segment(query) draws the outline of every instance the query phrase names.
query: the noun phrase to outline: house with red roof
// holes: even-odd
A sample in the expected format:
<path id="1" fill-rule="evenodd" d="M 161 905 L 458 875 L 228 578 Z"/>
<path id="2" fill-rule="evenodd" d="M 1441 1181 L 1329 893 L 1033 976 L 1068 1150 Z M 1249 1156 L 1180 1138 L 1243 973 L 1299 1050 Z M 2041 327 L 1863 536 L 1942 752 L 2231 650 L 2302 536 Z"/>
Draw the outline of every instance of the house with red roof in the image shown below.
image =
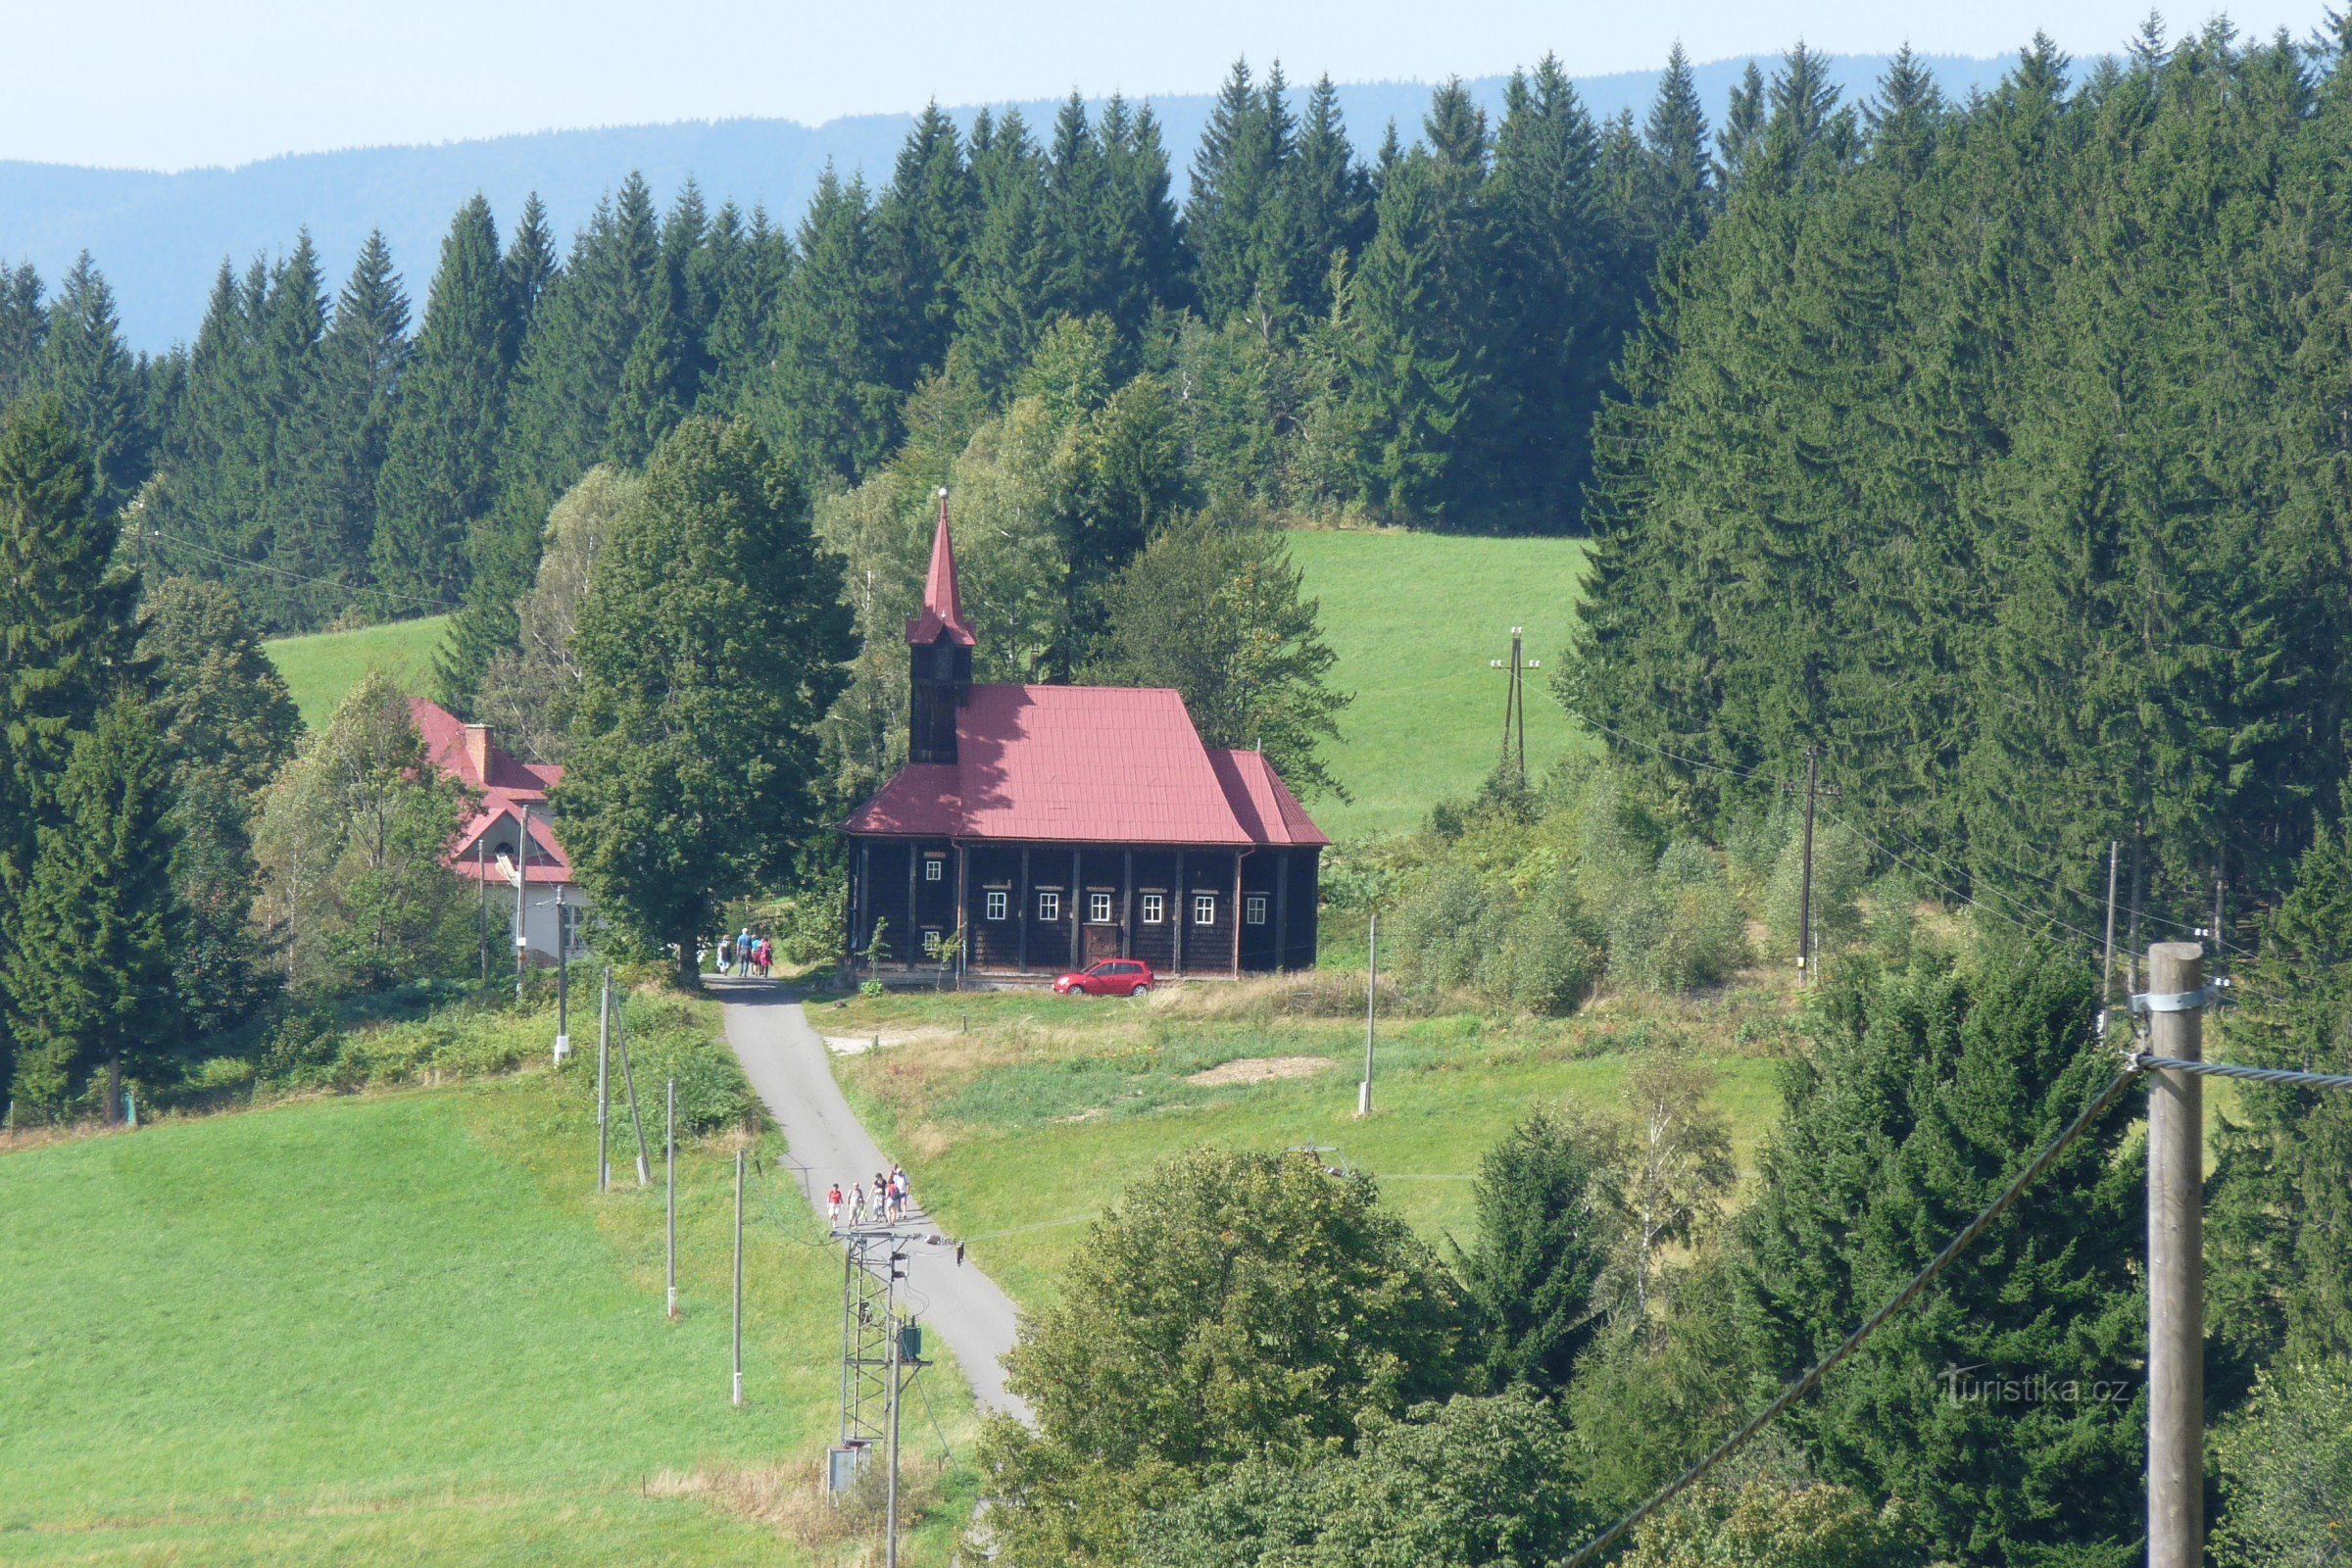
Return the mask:
<path id="1" fill-rule="evenodd" d="M 496 745 L 488 725 L 465 723 L 435 703 L 412 698 L 410 711 L 435 767 L 466 788 L 476 805 L 444 858 L 455 874 L 479 884 L 486 922 L 507 932 L 501 957 L 519 947 L 529 963 L 553 966 L 560 951 L 568 958 L 581 955 L 588 901 L 574 881 L 571 865 L 555 833 L 548 793 L 562 778 L 562 767 L 521 761 Z"/>
<path id="2" fill-rule="evenodd" d="M 1260 753 L 1205 746 L 1178 693 L 1168 689 L 974 683 L 975 632 L 962 612 L 944 491 L 921 610 L 906 625 L 910 669 L 908 762 L 842 825 L 850 844 L 849 945 L 854 957 L 876 968 L 931 969 L 924 954 L 961 929 L 963 966 L 984 975 L 1054 974 L 1106 957 L 1142 957 L 1162 975 L 1233 975 L 1312 966 L 1316 957 L 1320 853 L 1330 843 Z"/>

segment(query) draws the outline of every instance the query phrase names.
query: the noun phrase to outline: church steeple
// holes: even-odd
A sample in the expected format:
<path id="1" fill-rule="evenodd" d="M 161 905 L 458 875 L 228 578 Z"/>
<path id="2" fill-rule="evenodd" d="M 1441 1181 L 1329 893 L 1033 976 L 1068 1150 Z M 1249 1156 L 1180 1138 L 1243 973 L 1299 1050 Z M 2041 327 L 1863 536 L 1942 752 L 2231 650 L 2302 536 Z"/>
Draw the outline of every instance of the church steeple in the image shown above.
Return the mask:
<path id="1" fill-rule="evenodd" d="M 972 650 L 976 640 L 963 615 L 947 510 L 947 490 L 938 490 L 939 513 L 921 612 L 906 622 L 910 676 L 909 761 L 919 763 L 954 763 L 957 760 L 956 712 L 964 704 L 972 676 Z"/>

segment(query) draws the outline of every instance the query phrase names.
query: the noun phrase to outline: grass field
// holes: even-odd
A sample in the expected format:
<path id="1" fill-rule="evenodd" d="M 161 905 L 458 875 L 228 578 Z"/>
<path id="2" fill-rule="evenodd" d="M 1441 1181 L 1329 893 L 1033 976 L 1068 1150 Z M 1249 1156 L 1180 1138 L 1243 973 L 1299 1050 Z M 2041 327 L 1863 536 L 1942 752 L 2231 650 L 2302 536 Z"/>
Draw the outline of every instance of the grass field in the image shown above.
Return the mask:
<path id="1" fill-rule="evenodd" d="M 381 669 L 406 691 L 422 694 L 447 624 L 446 615 L 414 620 L 389 622 L 355 630 L 271 639 L 266 645 L 307 725 L 322 729 L 337 704 L 369 669 Z"/>
<path id="2" fill-rule="evenodd" d="M 0 1157 L 0 1560 L 13 1564 L 807 1564 L 809 1551 L 675 1480 L 817 1459 L 830 1438 L 837 1386 L 840 1263 L 795 1192 L 757 1182 L 748 1239 L 747 1409 L 728 1405 L 731 1154 L 714 1144 L 681 1152 L 681 1322 L 662 1319 L 661 1188 L 639 1193 L 616 1150 L 616 1192 L 601 1200 L 588 1191 L 594 1145 L 572 1094 L 546 1072 L 463 1088 L 306 1102 L 24 1151 Z M 949 1433 L 969 1433 L 969 1401 L 951 1373 L 928 1391 Z M 914 1560 L 944 1563 L 953 1523 L 945 1514 L 915 1542 Z M 909 1430 L 908 1454 L 927 1459 L 941 1448 L 928 1424 Z"/>
<path id="3" fill-rule="evenodd" d="M 1354 1117 L 1363 1040 L 1361 1019 L 1290 1017 L 1248 1002 L 1271 991 L 1199 987 L 1140 1004 L 1076 1001 L 1032 993 L 892 997 L 810 1007 L 820 1034 L 885 1040 L 884 1048 L 836 1057 L 838 1076 L 884 1145 L 915 1174 L 921 1199 L 1022 1303 L 1046 1301 L 1060 1264 L 1129 1179 L 1158 1159 L 1200 1143 L 1268 1150 L 1314 1144 L 1379 1178 L 1385 1199 L 1433 1241 L 1469 1235 L 1473 1179 L 1484 1152 L 1535 1106 L 1566 1102 L 1614 1110 L 1637 1047 L 1678 1032 L 1726 1044 L 1703 1057 L 1718 1075 L 1714 1102 L 1729 1120 L 1743 1172 L 1779 1108 L 1773 1061 L 1730 1047 L 1731 1023 L 1686 1004 L 1687 1023 L 1592 1013 L 1570 1020 L 1498 1024 L 1467 1013 L 1385 1022 L 1380 1033 L 1372 1118 Z"/>
<path id="4" fill-rule="evenodd" d="M 1343 742 L 1331 753 L 1335 773 L 1355 798 L 1309 803 L 1319 822 L 1336 836 L 1410 829 L 1440 798 L 1467 794 L 1489 773 L 1498 756 L 1504 677 L 1488 664 L 1507 652 L 1509 627 L 1526 627 L 1528 655 L 1546 666 L 1530 677 L 1527 727 L 1530 768 L 1539 772 L 1577 743 L 1575 727 L 1549 694 L 1546 676 L 1564 645 L 1580 591 L 1585 548 L 1579 540 L 1486 539 L 1400 532 L 1302 532 L 1291 536 L 1292 551 L 1321 608 L 1324 632 L 1339 659 L 1333 680 L 1356 698 L 1342 718 Z M 371 667 L 382 668 L 408 690 L 422 690 L 447 620 L 437 617 L 273 641 L 268 646 L 309 725 L 321 727 L 343 695 Z"/>
<path id="5" fill-rule="evenodd" d="M 1308 592 L 1320 600 L 1324 635 L 1339 658 L 1333 680 L 1356 698 L 1340 719 L 1344 742 L 1330 754 L 1334 773 L 1354 797 L 1352 803 L 1313 800 L 1309 809 L 1334 837 L 1412 828 L 1438 799 L 1470 793 L 1492 770 L 1499 755 L 1506 678 L 1488 662 L 1507 656 L 1510 627 L 1525 627 L 1527 655 L 1545 666 L 1529 677 L 1527 727 L 1528 764 L 1538 774 L 1577 742 L 1577 731 L 1548 689 L 1548 676 L 1566 643 L 1581 589 L 1585 549 L 1581 541 L 1558 539 L 1489 539 L 1398 532 L 1297 532 L 1290 543 Z"/>

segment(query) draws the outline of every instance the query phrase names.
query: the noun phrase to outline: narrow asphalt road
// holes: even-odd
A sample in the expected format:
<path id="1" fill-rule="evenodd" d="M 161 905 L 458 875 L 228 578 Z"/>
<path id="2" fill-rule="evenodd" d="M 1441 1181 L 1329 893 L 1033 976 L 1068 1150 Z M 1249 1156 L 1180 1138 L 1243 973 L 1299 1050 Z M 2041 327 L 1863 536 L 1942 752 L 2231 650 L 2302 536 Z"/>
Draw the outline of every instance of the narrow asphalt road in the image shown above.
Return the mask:
<path id="1" fill-rule="evenodd" d="M 825 1047 L 797 1003 L 780 983 L 712 977 L 705 981 L 724 1003 L 725 1033 L 751 1083 L 786 1136 L 792 1174 L 821 1218 L 826 1189 L 837 1180 L 845 1193 L 891 1163 L 857 1117 L 831 1074 Z M 1005 1389 L 1003 1358 L 1015 1343 L 1017 1312 L 1007 1296 L 972 1262 L 956 1263 L 953 1238 L 940 1238 L 920 1205 L 922 1187 L 916 1183 L 914 1225 L 929 1239 L 910 1249 L 906 1289 L 925 1327 L 946 1343 L 964 1371 L 984 1411 L 1004 1411 L 1028 1421 L 1026 1404 Z"/>

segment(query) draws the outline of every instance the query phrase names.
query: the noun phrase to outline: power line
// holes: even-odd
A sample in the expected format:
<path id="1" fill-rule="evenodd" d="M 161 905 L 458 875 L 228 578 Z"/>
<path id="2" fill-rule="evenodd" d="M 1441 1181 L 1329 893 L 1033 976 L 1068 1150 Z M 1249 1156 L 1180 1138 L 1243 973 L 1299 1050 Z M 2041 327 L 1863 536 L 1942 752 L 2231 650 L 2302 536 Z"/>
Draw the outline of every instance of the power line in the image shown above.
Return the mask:
<path id="1" fill-rule="evenodd" d="M 372 594 L 424 607 L 439 614 L 458 613 L 464 608 L 372 585 L 356 585 L 348 582 L 303 574 L 288 569 L 227 554 L 161 529 L 148 526 L 142 530 L 149 536 L 170 541 L 178 547 L 239 568 L 267 572 L 295 582 L 336 589 L 355 594 Z"/>
<path id="2" fill-rule="evenodd" d="M 2010 1184 L 1889 1300 L 1758 1414 L 1634 1510 L 1567 1558 L 1561 1568 L 1579 1568 L 1751 1441 L 1763 1429 L 1821 1383 L 1824 1378 L 1919 1295 L 1995 1221 L 2053 1161 L 2102 1116 L 2141 1075 L 2140 1059 L 2134 1058 Z"/>
<path id="3" fill-rule="evenodd" d="M 2203 1060 L 2190 1060 L 2162 1057 L 2143 1053 L 2132 1058 L 2141 1070 L 2161 1070 L 2287 1086 L 2339 1089 L 2352 1089 L 2352 1074 L 2332 1074 L 2283 1069 L 2262 1068 Z"/>

